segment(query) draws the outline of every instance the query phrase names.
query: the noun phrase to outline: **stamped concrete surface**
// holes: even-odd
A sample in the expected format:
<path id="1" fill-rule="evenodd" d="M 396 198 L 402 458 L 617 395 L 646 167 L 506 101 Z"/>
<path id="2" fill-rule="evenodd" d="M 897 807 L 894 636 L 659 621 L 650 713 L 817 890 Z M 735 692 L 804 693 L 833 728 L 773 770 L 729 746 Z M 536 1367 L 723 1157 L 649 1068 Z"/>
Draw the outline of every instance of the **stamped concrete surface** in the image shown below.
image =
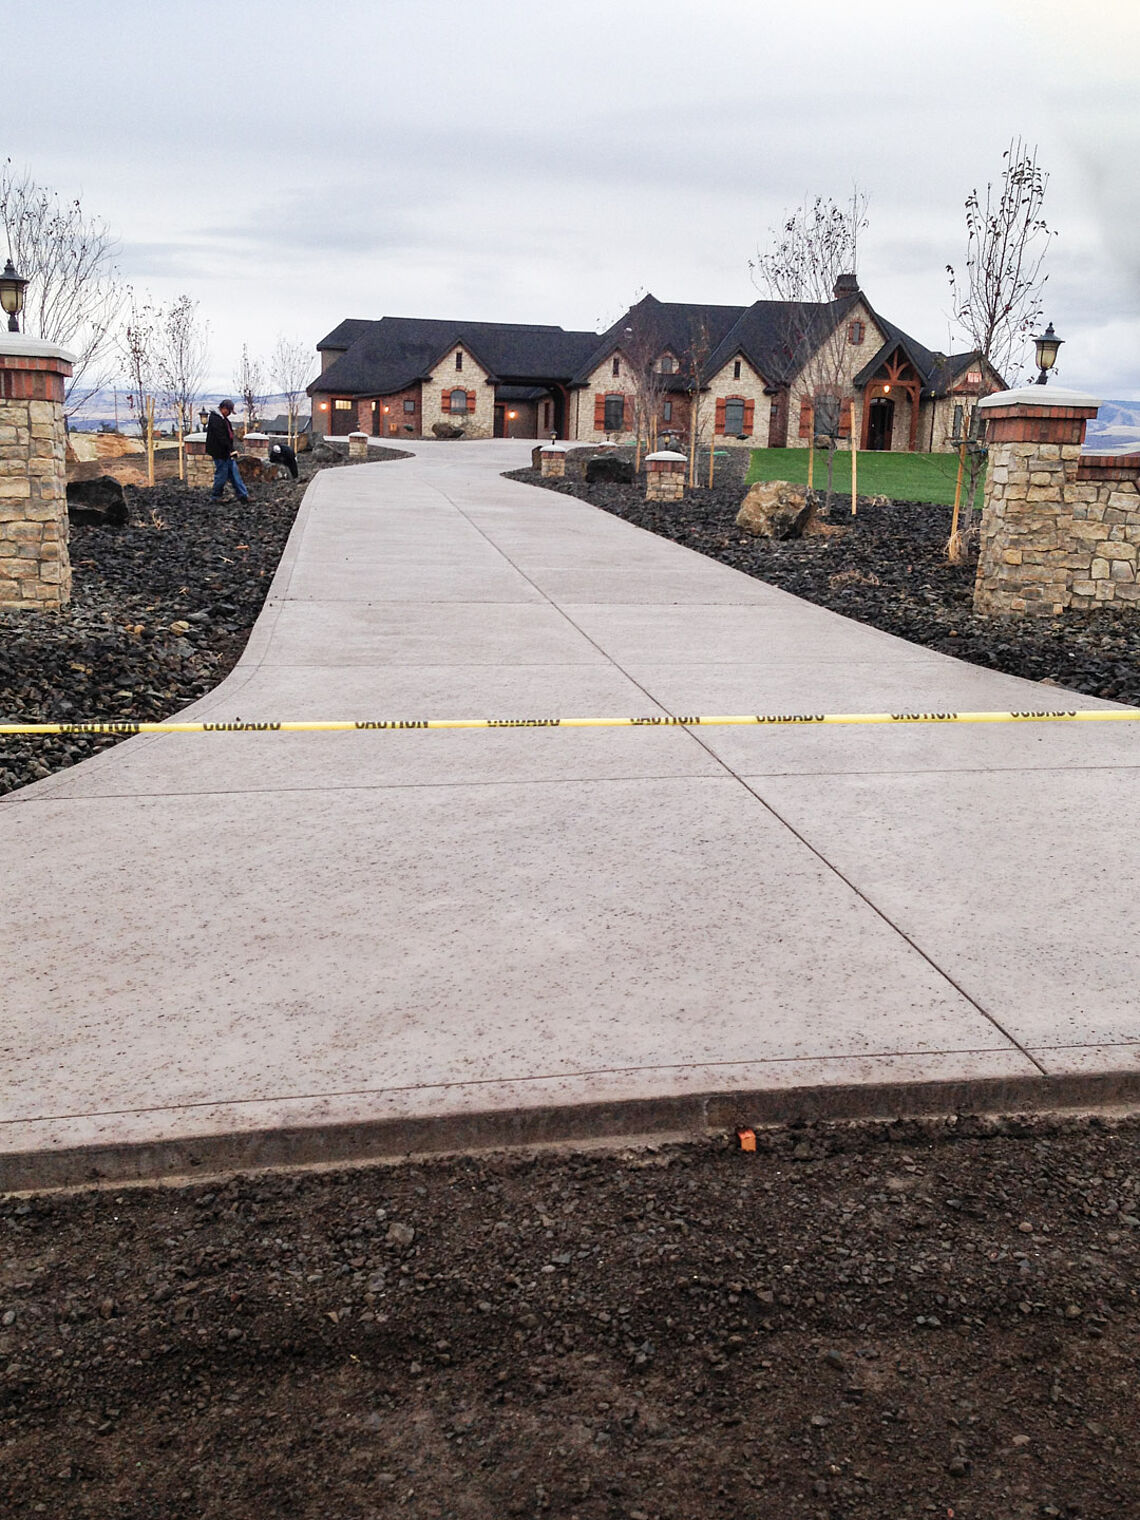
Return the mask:
<path id="1" fill-rule="evenodd" d="M 2 979 L 0 1184 L 11 1186 L 539 1139 L 678 1129 L 777 1117 L 1131 1099 L 1140 1085 L 1135 833 L 1140 809 L 1140 730 L 1132 725 L 428 731 L 142 736 L 0 802 Z M 840 618 L 571 499 L 500 478 L 528 458 L 525 444 L 416 445 L 415 459 L 322 473 L 311 486 L 247 653 L 228 680 L 184 716 L 225 721 L 1035 708 L 1106 705 L 965 665 Z"/>

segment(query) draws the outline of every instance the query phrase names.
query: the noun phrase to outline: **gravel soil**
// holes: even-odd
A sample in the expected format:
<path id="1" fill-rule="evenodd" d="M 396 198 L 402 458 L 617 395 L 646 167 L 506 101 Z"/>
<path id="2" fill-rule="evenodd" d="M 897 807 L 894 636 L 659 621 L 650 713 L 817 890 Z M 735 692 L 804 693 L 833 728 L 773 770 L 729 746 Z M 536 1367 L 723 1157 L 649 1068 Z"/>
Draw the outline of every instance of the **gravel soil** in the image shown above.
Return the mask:
<path id="1" fill-rule="evenodd" d="M 357 1520 L 385 1517 L 572 1517 L 589 1520 L 887 1520 L 930 1515 L 968 1520 L 1136 1516 L 1140 1511 L 1140 1447 L 1136 1439 L 1140 1131 L 1132 1124 L 962 1121 L 763 1133 L 752 1156 L 725 1140 L 628 1152 L 495 1156 L 353 1170 L 245 1177 L 203 1185 L 17 1197 L 0 1202 L 0 1447 L 6 1516 Z"/>
<path id="2" fill-rule="evenodd" d="M 131 521 L 123 527 L 72 526 L 73 598 L 60 614 L 0 613 L 0 717 L 9 722 L 74 722 L 92 719 L 163 721 L 213 688 L 236 664 L 263 603 L 308 481 L 317 470 L 342 463 L 333 449 L 300 456 L 300 480 L 251 485 L 248 506 L 228 497 L 220 504 L 211 503 L 207 490 L 192 490 L 174 481 L 149 488 L 125 487 Z M 0 736 L 0 794 L 51 774 L 121 740 L 107 737 L 16 738 Z M 404 451 L 374 448 L 369 459 L 406 458 Z"/>
<path id="3" fill-rule="evenodd" d="M 574 496 L 812 602 L 906 639 L 981 666 L 1129 704 L 1140 704 L 1140 615 L 1124 612 L 1071 613 L 1062 619 L 991 619 L 976 616 L 971 609 L 977 554 L 962 566 L 947 565 L 945 555 L 952 513 L 948 506 L 898 501 L 876 506 L 865 500 L 853 518 L 846 500 L 834 503 L 830 521 L 844 531 L 835 535 L 782 541 L 755 538 L 734 527 L 746 487 L 738 480 L 689 492 L 680 504 L 645 502 L 643 482 L 632 486 L 548 480 L 530 469 L 510 473 L 512 478 Z"/>

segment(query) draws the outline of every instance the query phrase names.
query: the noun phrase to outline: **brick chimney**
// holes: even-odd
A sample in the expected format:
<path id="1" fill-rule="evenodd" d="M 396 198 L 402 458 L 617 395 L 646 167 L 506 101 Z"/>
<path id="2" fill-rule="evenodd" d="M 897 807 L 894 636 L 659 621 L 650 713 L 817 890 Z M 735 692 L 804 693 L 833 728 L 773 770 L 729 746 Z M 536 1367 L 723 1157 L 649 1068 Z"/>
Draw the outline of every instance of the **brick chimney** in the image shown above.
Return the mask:
<path id="1" fill-rule="evenodd" d="M 858 279 L 856 273 L 849 273 L 838 276 L 834 288 L 834 299 L 839 300 L 859 293 Z"/>

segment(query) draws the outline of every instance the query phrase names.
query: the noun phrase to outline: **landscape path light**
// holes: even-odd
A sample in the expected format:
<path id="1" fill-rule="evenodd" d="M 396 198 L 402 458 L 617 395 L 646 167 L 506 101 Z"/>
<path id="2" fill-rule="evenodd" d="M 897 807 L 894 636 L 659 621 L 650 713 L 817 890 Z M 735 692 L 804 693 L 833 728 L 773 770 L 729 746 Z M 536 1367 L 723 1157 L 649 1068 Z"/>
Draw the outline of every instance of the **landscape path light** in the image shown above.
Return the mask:
<path id="1" fill-rule="evenodd" d="M 1043 385 L 1047 384 L 1048 371 L 1055 366 L 1060 346 L 1065 341 L 1056 336 L 1052 322 L 1050 322 L 1043 334 L 1035 338 L 1035 359 L 1040 371 L 1036 384 Z"/>
<path id="2" fill-rule="evenodd" d="M 9 318 L 8 331 L 19 332 L 18 316 L 24 305 L 24 292 L 30 281 L 17 273 L 10 256 L 0 277 L 0 305 Z"/>

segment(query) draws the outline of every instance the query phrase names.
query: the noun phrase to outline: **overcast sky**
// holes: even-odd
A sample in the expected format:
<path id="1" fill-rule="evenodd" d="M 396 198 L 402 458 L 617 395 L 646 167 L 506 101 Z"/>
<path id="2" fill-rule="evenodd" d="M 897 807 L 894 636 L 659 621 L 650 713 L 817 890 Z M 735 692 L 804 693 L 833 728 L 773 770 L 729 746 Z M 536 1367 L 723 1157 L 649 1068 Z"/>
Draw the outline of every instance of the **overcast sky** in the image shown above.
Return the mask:
<path id="1" fill-rule="evenodd" d="M 646 289 L 663 300 L 745 303 L 756 297 L 747 262 L 786 209 L 815 194 L 845 197 L 855 182 L 872 198 L 858 274 L 873 304 L 931 348 L 950 346 L 946 265 L 964 257 L 963 198 L 1000 172 L 1002 151 L 1016 133 L 1036 144 L 1050 176 L 1045 215 L 1058 234 L 1050 253 L 1046 311 L 1065 340 L 1058 379 L 1106 396 L 1140 399 L 1140 0 L 929 0 L 872 9 L 846 0 L 578 0 L 572 7 L 543 0 L 244 0 L 230 7 L 134 0 L 0 0 L 3 154 L 108 220 L 121 240 L 120 268 L 135 287 L 163 301 L 187 291 L 211 323 L 211 385 L 229 389 L 242 342 L 267 355 L 278 333 L 313 344 L 342 318 L 391 314 L 602 327 Z"/>

